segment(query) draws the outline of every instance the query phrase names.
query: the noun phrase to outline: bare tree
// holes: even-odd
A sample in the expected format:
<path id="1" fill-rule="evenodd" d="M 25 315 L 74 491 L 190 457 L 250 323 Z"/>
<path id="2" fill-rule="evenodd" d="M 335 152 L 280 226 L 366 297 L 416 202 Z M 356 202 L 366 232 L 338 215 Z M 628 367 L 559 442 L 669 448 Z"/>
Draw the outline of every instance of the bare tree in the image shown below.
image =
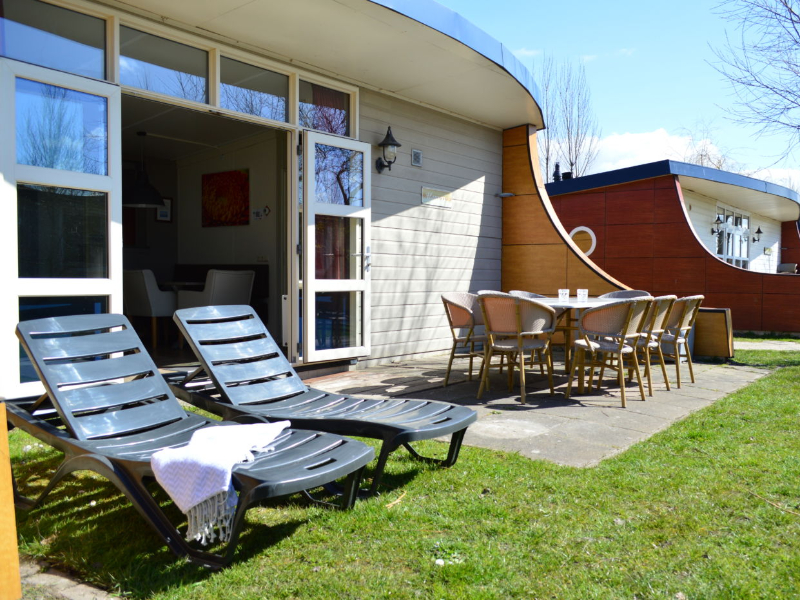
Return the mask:
<path id="1" fill-rule="evenodd" d="M 592 107 L 591 94 L 586 78 L 584 66 L 568 62 L 557 62 L 552 56 L 544 55 L 537 75 L 540 86 L 542 108 L 546 129 L 538 134 L 540 155 L 540 165 L 548 181 L 552 180 L 552 172 L 556 162 L 561 162 L 562 171 L 571 171 L 575 177 L 586 174 L 596 157 L 599 149 L 600 128 Z"/>
<path id="2" fill-rule="evenodd" d="M 683 128 L 682 134 L 689 140 L 684 151 L 683 161 L 689 163 L 745 175 L 751 175 L 741 163 L 733 159 L 729 150 L 718 143 L 715 138 L 715 129 L 708 121 L 699 120 L 691 130 Z"/>
<path id="3" fill-rule="evenodd" d="M 800 76 L 800 0 L 724 0 L 719 7 L 724 18 L 736 24 L 736 38 L 727 37 L 725 46 L 714 50 L 720 62 L 714 67 L 728 79 L 736 95 L 736 103 L 731 113 L 736 121 L 742 124 L 757 125 L 762 133 L 788 133 L 790 137 L 783 154 L 784 158 L 800 141 L 800 95 L 798 91 Z"/>

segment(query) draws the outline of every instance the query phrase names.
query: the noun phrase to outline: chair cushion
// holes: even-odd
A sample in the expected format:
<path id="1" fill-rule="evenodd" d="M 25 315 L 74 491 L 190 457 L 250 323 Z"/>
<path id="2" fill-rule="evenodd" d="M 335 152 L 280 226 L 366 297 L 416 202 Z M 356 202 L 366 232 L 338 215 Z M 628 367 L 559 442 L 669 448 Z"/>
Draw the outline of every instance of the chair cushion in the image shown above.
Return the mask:
<path id="1" fill-rule="evenodd" d="M 586 340 L 580 339 L 575 341 L 574 345 L 578 348 L 582 348 L 586 350 L 617 353 L 620 353 L 619 343 L 615 341 L 602 339 L 598 340 L 591 340 L 587 346 Z M 633 352 L 633 347 L 624 343 L 621 352 L 623 354 L 627 354 Z"/>
<path id="2" fill-rule="evenodd" d="M 687 340 L 683 337 L 672 334 L 665 333 L 662 338 L 662 342 L 673 344 L 677 343 L 680 344 L 684 344 Z"/>
<path id="3" fill-rule="evenodd" d="M 516 351 L 519 347 L 516 338 L 508 338 L 506 339 L 495 339 L 495 342 L 492 347 L 494 350 L 503 351 Z M 546 340 L 531 338 L 524 338 L 522 347 L 524 351 L 544 348 L 546 345 Z"/>
<path id="4" fill-rule="evenodd" d="M 487 336 L 483 334 L 474 334 L 471 336 L 469 336 L 469 341 L 476 343 L 484 343 L 488 341 Z M 455 340 L 459 343 L 463 343 L 467 341 L 467 335 L 457 336 Z"/>

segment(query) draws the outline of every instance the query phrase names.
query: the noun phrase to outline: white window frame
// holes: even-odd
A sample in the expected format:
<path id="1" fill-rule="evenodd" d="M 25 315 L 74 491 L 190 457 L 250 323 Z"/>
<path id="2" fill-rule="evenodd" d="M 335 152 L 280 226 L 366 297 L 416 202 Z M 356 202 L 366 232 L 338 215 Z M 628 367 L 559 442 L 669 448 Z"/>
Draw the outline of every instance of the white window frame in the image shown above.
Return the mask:
<path id="1" fill-rule="evenodd" d="M 18 321 L 20 297 L 107 296 L 109 312 L 122 312 L 122 271 L 121 140 L 120 121 L 121 99 L 119 87 L 112 84 L 0 57 L 0 119 L 7 125 L 0 128 L 0 171 L 4 176 L 0 181 L 0 200 L 5 210 L 4 218 L 0 220 L 0 235 L 4 241 L 4 256 L 0 264 L 0 279 L 4 293 L 0 295 L 0 330 L 8 333 L 14 331 Z M 55 186 L 104 192 L 108 199 L 107 212 L 108 278 L 20 278 L 18 274 L 17 183 Z M 107 125 L 108 175 L 100 175 L 16 164 L 16 81 L 18 77 L 107 98 L 108 120 Z M 19 343 L 13 335 L 2 335 L 0 339 L 0 360 L 4 366 L 4 378 L 0 386 L 0 396 L 19 397 L 40 394 L 44 391 L 40 382 L 20 383 Z"/>
<path id="2" fill-rule="evenodd" d="M 714 241 L 715 245 L 714 250 L 716 256 L 730 265 L 736 267 L 748 270 L 751 262 L 750 255 L 751 244 L 750 239 L 750 227 L 746 228 L 733 226 L 729 226 L 727 222 L 728 213 L 733 213 L 734 221 L 737 216 L 748 219 L 748 224 L 752 225 L 752 217 L 750 213 L 739 208 L 727 205 L 721 203 L 717 203 L 715 209 L 715 218 L 720 215 L 724 215 L 723 224 L 719 226 L 719 231 L 718 236 L 722 236 L 723 252 L 718 252 L 719 244 L 719 240 L 716 235 Z M 737 256 L 732 250 L 737 238 L 745 240 L 746 245 L 745 256 Z M 728 241 L 728 235 L 730 233 L 733 239 L 729 245 Z"/>

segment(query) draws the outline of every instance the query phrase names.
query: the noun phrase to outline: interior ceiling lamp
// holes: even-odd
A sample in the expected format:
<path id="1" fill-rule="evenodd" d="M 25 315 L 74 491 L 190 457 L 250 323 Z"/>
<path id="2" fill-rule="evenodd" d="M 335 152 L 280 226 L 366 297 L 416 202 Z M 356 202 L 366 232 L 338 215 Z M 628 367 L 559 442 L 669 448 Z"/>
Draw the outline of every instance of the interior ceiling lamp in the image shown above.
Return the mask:
<path id="1" fill-rule="evenodd" d="M 395 163 L 397 158 L 397 148 L 402 147 L 395 139 L 392 134 L 391 127 L 388 127 L 386 137 L 377 145 L 382 148 L 383 156 L 376 159 L 376 169 L 379 174 L 386 168 L 391 169 L 391 165 Z"/>
<path id="2" fill-rule="evenodd" d="M 759 226 L 754 233 L 755 233 L 754 237 L 752 239 L 753 242 L 756 243 L 760 241 L 760 238 L 763 233 L 763 232 Z"/>
<path id="3" fill-rule="evenodd" d="M 140 208 L 159 207 L 165 207 L 162 195 L 158 191 L 149 181 L 146 171 L 145 164 L 144 148 L 146 132 L 141 131 L 136 134 L 142 138 L 141 145 L 141 163 L 137 166 L 134 181 L 124 189 L 122 203 L 124 207 Z"/>
<path id="4" fill-rule="evenodd" d="M 711 234 L 714 235 L 718 235 L 720 232 L 720 227 L 723 223 L 723 221 L 718 214 L 713 224 L 714 225 L 711 229 Z"/>

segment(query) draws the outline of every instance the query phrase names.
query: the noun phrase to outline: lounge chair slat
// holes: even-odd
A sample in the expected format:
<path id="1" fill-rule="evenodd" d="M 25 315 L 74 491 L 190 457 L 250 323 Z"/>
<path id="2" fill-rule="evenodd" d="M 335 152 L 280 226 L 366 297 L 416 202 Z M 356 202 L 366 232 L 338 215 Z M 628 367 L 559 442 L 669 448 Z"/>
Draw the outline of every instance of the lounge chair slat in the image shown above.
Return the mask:
<path id="1" fill-rule="evenodd" d="M 59 364 L 48 364 L 44 368 L 50 375 L 51 379 L 61 385 L 72 385 L 99 382 L 147 374 L 158 374 L 156 367 L 148 355 L 140 353 L 116 358 Z"/>
<path id="2" fill-rule="evenodd" d="M 194 332 L 195 340 L 201 340 L 205 343 L 246 338 L 261 334 L 263 330 L 263 326 L 260 322 L 252 319 L 236 321 L 207 324 L 194 324 L 190 326 Z"/>
<path id="3" fill-rule="evenodd" d="M 55 319 L 40 319 L 20 322 L 17 330 L 26 335 L 51 334 L 77 334 L 118 327 L 132 328 L 124 316 L 116 314 L 98 314 L 94 315 L 79 315 L 59 317 Z M 83 317 L 92 317 L 89 320 Z"/>
<path id="4" fill-rule="evenodd" d="M 272 377 L 287 374 L 283 361 L 265 360 L 251 363 L 229 364 L 214 366 L 216 374 L 220 381 L 230 384 Z"/>
<path id="5" fill-rule="evenodd" d="M 112 410 L 100 413 L 75 417 L 75 423 L 79 425 L 86 439 L 91 439 L 99 437 L 111 437 L 148 429 L 183 418 L 181 414 L 175 412 L 174 407 L 171 402 L 159 401 L 154 403 L 147 404 L 124 410 Z"/>
<path id="6" fill-rule="evenodd" d="M 292 378 L 285 378 L 244 386 L 228 387 L 227 391 L 227 395 L 230 402 L 236 405 L 240 404 L 245 405 L 250 403 L 263 401 L 266 398 L 280 398 L 303 392 L 307 388 L 301 380 Z"/>
<path id="7" fill-rule="evenodd" d="M 73 337 L 31 339 L 31 347 L 46 360 L 61 359 L 78 359 L 129 351 L 135 349 L 138 344 L 138 337 L 130 330 L 122 330 L 94 335 L 85 335 Z"/>
<path id="8" fill-rule="evenodd" d="M 97 410 L 139 402 L 160 397 L 167 397 L 171 394 L 160 376 L 154 376 L 123 383 L 103 385 L 99 386 L 78 388 L 62 391 L 62 396 L 68 403 L 72 411 L 84 411 Z M 178 405 L 177 410 L 183 412 Z"/>
<path id="9" fill-rule="evenodd" d="M 285 359 L 281 350 L 273 340 L 265 338 L 242 341 L 231 343 L 211 345 L 201 345 L 200 349 L 208 361 L 215 362 L 234 361 L 244 359 L 267 356 L 274 354 L 281 358 Z"/>

